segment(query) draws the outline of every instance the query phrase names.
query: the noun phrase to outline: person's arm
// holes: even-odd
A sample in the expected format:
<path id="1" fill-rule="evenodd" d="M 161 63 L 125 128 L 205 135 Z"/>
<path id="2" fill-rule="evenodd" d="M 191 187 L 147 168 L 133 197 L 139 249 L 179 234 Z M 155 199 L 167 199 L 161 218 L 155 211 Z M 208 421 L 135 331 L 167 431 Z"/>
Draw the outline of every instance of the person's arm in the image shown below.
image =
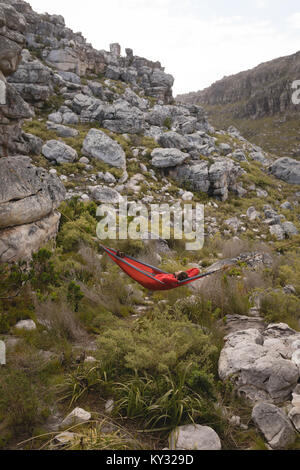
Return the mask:
<path id="1" fill-rule="evenodd" d="M 191 278 L 195 277 L 200 274 L 200 270 L 197 268 L 193 268 L 187 271 L 187 273 L 188 277 Z"/>

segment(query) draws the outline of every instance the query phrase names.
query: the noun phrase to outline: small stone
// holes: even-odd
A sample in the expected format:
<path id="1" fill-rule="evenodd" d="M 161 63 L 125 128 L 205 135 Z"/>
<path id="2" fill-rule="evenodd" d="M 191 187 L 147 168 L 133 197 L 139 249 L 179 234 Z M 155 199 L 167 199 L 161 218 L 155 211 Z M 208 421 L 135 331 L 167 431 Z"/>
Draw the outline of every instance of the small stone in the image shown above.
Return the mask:
<path id="1" fill-rule="evenodd" d="M 16 329 L 19 330 L 29 331 L 33 331 L 37 329 L 37 327 L 34 321 L 32 320 L 21 320 L 23 321 L 19 321 L 15 326 Z"/>
<path id="2" fill-rule="evenodd" d="M 64 428 L 73 426 L 74 425 L 83 423 L 88 422 L 91 418 L 91 413 L 88 412 L 81 408 L 76 407 L 64 420 L 63 420 L 60 426 L 60 428 Z"/>
<path id="3" fill-rule="evenodd" d="M 105 404 L 105 410 L 107 414 L 112 414 L 112 413 L 114 409 L 114 401 L 115 400 L 112 399 L 108 400 Z"/>
<path id="4" fill-rule="evenodd" d="M 75 440 L 78 436 L 77 434 L 70 432 L 66 432 L 68 431 L 64 432 L 55 436 L 55 440 L 58 444 L 65 445 L 70 443 Z"/>

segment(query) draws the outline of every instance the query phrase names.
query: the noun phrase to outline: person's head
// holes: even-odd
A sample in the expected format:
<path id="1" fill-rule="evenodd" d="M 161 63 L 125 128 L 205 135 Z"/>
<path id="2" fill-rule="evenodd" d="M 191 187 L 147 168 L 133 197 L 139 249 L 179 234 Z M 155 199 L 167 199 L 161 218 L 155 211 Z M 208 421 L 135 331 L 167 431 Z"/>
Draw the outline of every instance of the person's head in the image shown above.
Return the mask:
<path id="1" fill-rule="evenodd" d="M 178 281 L 183 281 L 189 278 L 188 277 L 188 276 L 186 272 L 180 271 L 182 272 L 175 273 L 175 276 Z"/>

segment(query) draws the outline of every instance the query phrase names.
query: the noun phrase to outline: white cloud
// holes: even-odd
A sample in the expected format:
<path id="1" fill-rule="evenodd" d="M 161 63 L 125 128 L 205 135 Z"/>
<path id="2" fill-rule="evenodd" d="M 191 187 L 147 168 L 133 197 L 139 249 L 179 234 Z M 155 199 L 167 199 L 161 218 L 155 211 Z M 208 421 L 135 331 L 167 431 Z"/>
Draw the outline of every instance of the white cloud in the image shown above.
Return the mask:
<path id="1" fill-rule="evenodd" d="M 287 18 L 287 22 L 289 26 L 293 28 L 298 29 L 300 28 L 300 12 L 296 12 Z"/>
<path id="2" fill-rule="evenodd" d="M 284 55 L 295 52 L 297 43 L 291 33 L 277 30 L 271 22 L 264 20 L 264 15 L 259 19 L 251 19 L 240 16 L 229 16 L 204 17 L 201 9 L 195 7 L 195 0 L 85 0 L 85 2 L 70 2 L 63 0 L 28 0 L 39 13 L 46 10 L 65 16 L 67 25 L 76 31 L 81 31 L 97 49 L 107 49 L 110 42 L 119 42 L 123 49 L 130 46 L 137 55 L 160 61 L 167 71 L 175 76 L 175 94 L 202 89 L 225 75 L 229 75 L 253 67 L 261 62 Z"/>
<path id="3" fill-rule="evenodd" d="M 255 0 L 255 4 L 257 8 L 262 9 L 267 7 L 268 3 L 268 1 L 266 0 Z"/>

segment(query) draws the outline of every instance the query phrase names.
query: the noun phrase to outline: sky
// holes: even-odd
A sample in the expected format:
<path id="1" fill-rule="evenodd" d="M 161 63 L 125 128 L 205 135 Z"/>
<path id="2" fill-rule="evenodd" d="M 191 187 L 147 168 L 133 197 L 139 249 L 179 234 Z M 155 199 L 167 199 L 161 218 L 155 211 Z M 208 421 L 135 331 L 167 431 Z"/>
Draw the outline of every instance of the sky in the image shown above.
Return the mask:
<path id="1" fill-rule="evenodd" d="M 132 48 L 135 54 L 155 61 L 159 60 L 166 70 L 175 77 L 174 94 L 200 90 L 210 85 L 223 77 L 249 69 L 263 62 L 294 53 L 300 49 L 300 0 L 86 0 L 82 1 L 66 0 L 28 0 L 34 10 L 40 13 L 60 14 L 64 16 L 67 26 L 76 32 L 81 31 L 85 38 L 97 49 L 109 50 L 109 44 L 115 42 L 121 43 L 123 55 L 127 47 Z"/>

